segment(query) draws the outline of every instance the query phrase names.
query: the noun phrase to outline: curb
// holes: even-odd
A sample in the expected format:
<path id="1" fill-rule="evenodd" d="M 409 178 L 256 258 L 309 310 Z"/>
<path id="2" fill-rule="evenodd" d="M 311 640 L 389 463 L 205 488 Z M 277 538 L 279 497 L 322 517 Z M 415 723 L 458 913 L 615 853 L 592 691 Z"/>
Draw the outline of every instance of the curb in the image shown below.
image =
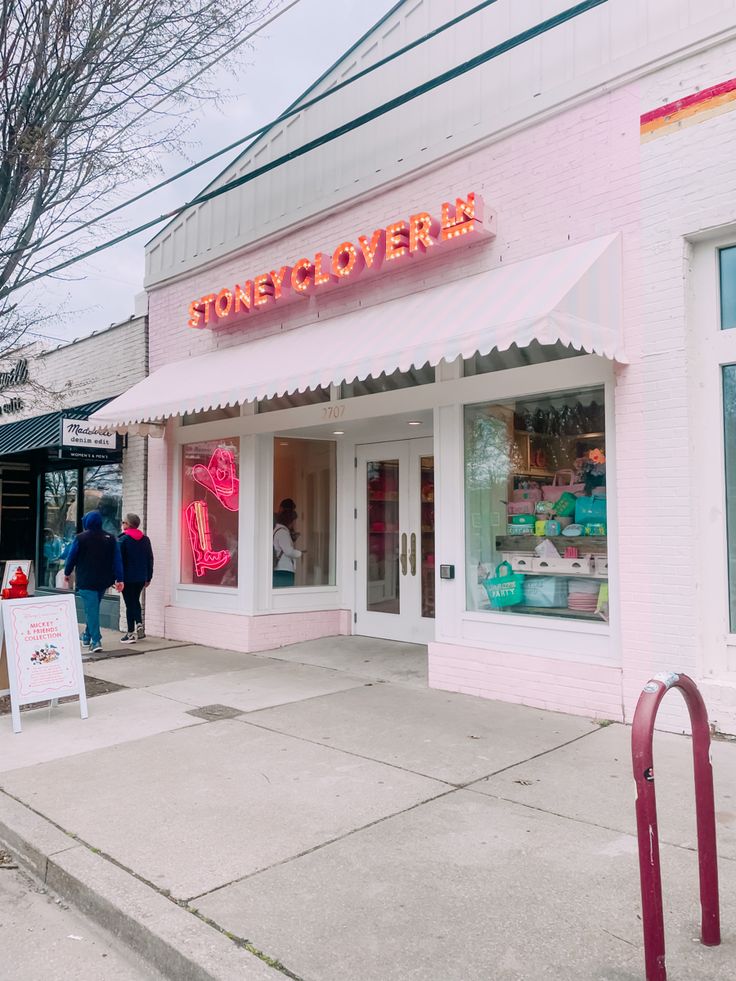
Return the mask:
<path id="1" fill-rule="evenodd" d="M 228 938 L 115 864 L 89 849 L 45 819 L 6 794 L 0 792 L 0 844 L 14 854 L 22 865 L 50 889 L 138 954 L 165 977 L 180 981 L 275 981 L 280 975 L 252 954 L 238 947 Z"/>

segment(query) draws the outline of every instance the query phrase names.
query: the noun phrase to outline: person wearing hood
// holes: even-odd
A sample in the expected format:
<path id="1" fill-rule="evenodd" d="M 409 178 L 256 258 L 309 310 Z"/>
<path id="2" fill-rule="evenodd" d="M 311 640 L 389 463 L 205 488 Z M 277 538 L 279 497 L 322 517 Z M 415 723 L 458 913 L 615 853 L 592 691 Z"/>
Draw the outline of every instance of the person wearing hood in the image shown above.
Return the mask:
<path id="1" fill-rule="evenodd" d="M 102 643 L 99 614 L 101 601 L 107 589 L 114 584 L 119 593 L 123 588 L 123 568 L 119 546 L 114 536 L 103 530 L 102 516 L 98 510 L 86 514 L 83 519 L 83 531 L 75 537 L 67 555 L 64 570 L 65 582 L 68 588 L 69 578 L 75 569 L 77 589 L 84 605 L 86 624 L 82 639 L 83 644 L 87 644 L 90 654 L 102 651 Z"/>
<path id="2" fill-rule="evenodd" d="M 124 587 L 122 591 L 126 609 L 127 631 L 121 638 L 121 643 L 133 643 L 144 638 L 144 632 L 140 597 L 144 588 L 149 585 L 153 575 L 153 567 L 154 563 L 152 546 L 150 540 L 140 529 L 140 517 L 133 513 L 128 513 L 122 523 L 123 533 L 118 537 L 123 566 Z"/>

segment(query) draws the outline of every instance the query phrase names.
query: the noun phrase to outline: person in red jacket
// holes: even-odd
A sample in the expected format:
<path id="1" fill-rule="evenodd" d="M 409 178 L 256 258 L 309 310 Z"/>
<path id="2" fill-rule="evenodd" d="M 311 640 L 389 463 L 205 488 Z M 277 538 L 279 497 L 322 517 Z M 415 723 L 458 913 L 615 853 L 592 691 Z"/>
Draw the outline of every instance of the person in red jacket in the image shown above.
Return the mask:
<path id="1" fill-rule="evenodd" d="M 126 609 L 127 632 L 120 639 L 121 643 L 133 643 L 145 637 L 141 604 L 141 596 L 143 589 L 149 585 L 153 575 L 153 567 L 154 563 L 152 546 L 150 540 L 140 529 L 140 517 L 133 513 L 128 513 L 122 523 L 122 533 L 118 538 L 123 567 L 124 578 L 123 597 Z"/>

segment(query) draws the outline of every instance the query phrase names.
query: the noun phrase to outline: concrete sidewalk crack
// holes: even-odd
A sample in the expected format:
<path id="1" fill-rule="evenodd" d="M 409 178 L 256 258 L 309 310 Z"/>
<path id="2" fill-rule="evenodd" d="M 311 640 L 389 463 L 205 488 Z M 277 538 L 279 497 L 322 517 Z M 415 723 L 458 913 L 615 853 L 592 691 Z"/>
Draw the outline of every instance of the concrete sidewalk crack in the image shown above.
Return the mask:
<path id="1" fill-rule="evenodd" d="M 517 767 L 522 766 L 532 761 L 551 754 L 559 750 L 591 736 L 601 731 L 601 727 L 598 727 L 557 745 L 534 754 L 523 760 L 517 761 L 499 769 L 460 785 L 455 785 L 464 789 L 469 789 L 475 784 L 479 783 L 501 774 Z"/>
<path id="2" fill-rule="evenodd" d="M 519 806 L 540 813 L 556 817 L 571 822 L 621 835 L 636 841 L 637 837 L 636 833 L 593 821 L 558 812 L 547 808 L 500 795 L 483 793 L 472 788 L 463 788 L 479 796 Z M 680 843 L 668 840 L 660 835 L 659 840 L 660 844 L 683 851 L 697 854 L 697 846 Z M 728 855 L 718 854 L 718 862 L 732 862 L 736 860 Z"/>
<path id="3" fill-rule="evenodd" d="M 467 781 L 461 782 L 451 781 L 435 775 L 390 761 L 381 759 L 331 744 L 323 741 L 292 733 L 251 719 L 247 713 L 230 721 L 251 726 L 275 734 L 324 748 L 330 749 L 348 756 L 389 767 L 404 773 L 435 781 L 457 790 L 470 788 L 475 784 L 554 752 L 596 733 L 600 729 L 594 729 L 521 760 Z"/>
<path id="4" fill-rule="evenodd" d="M 216 893 L 232 886 L 314 853 L 369 829 L 408 813 L 425 805 L 447 797 L 457 792 L 458 788 L 452 787 L 443 792 L 418 801 L 398 811 L 392 812 L 358 827 L 319 843 L 304 850 L 286 857 L 254 871 L 241 876 L 191 897 L 186 901 L 190 903 Z"/>
<path id="5" fill-rule="evenodd" d="M 250 726 L 267 732 L 323 748 L 329 749 L 335 752 L 368 762 L 389 767 L 403 773 L 424 778 L 446 786 L 454 790 L 463 788 L 465 784 L 457 784 L 439 777 L 389 761 L 383 760 L 340 747 L 334 746 L 322 741 L 291 733 L 250 720 L 245 714 L 229 721 Z"/>
<path id="6" fill-rule="evenodd" d="M 294 973 L 279 960 L 270 956 L 255 946 L 250 940 L 243 938 L 224 929 L 214 920 L 192 907 L 186 901 L 176 903 L 181 907 L 211 928 L 225 936 L 238 947 L 247 951 L 261 960 L 274 970 L 278 971 L 293 981 L 305 981 L 302 977 Z"/>

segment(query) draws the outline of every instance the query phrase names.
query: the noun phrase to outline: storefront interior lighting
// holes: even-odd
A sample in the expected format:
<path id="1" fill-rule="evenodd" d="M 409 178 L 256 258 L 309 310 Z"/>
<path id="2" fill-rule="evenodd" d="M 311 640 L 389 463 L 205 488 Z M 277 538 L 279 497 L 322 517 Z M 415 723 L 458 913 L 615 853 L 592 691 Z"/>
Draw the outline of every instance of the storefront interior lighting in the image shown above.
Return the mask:
<path id="1" fill-rule="evenodd" d="M 409 426 L 419 426 L 423 424 L 421 420 L 411 420 L 407 422 Z"/>
<path id="2" fill-rule="evenodd" d="M 332 435 L 344 435 L 346 431 L 338 430 L 337 431 L 333 431 Z"/>

